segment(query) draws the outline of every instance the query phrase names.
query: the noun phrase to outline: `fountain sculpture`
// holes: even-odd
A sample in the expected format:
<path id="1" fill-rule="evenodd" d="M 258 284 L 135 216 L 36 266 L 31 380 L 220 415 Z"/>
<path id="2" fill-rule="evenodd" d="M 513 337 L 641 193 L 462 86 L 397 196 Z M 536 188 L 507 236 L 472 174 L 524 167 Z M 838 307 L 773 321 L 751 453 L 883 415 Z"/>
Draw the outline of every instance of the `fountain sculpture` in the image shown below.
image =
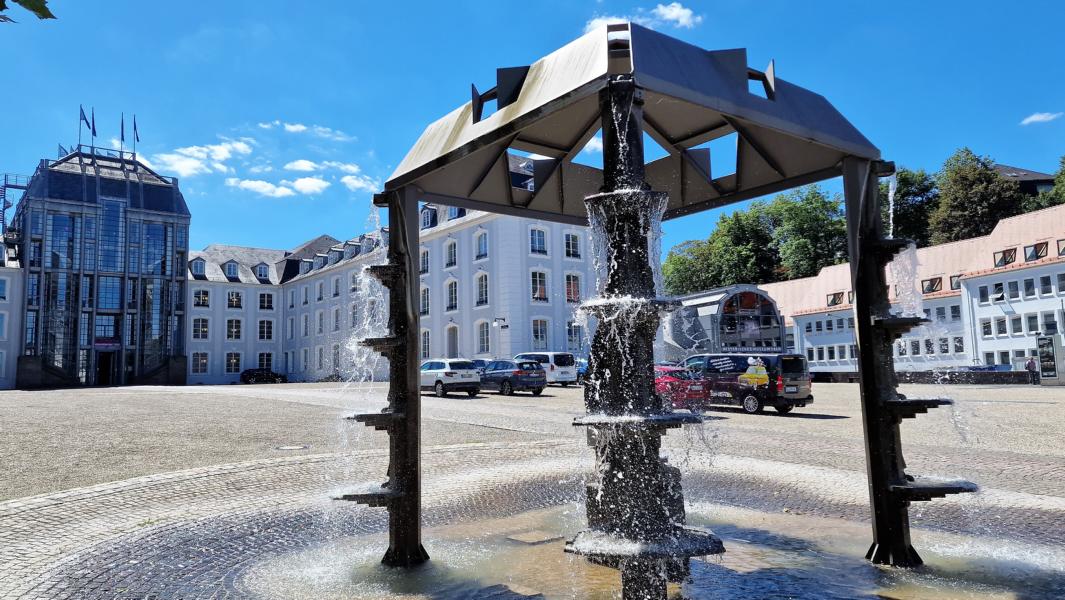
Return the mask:
<path id="1" fill-rule="evenodd" d="M 906 243 L 883 238 L 878 195 L 878 178 L 893 173 L 894 166 L 823 97 L 776 77 L 773 62 L 763 71 L 748 67 L 745 50 L 706 51 L 634 24 L 623 23 L 598 28 L 531 65 L 496 70 L 497 85 L 482 93 L 473 87 L 470 101 L 427 127 L 374 202 L 389 209 L 389 263 L 371 269 L 390 291 L 390 336 L 364 341 L 390 358 L 389 406 L 381 413 L 353 417 L 390 435 L 389 477 L 380 489 L 344 495 L 338 498 L 388 508 L 390 541 L 383 563 L 406 567 L 429 559 L 420 540 L 420 399 L 418 387 L 417 253 L 419 201 L 594 227 L 605 243 L 603 294 L 581 308 L 597 317 L 585 397 L 588 414 L 574 424 L 587 427 L 599 466 L 596 480 L 587 487 L 588 529 L 567 544 L 566 550 L 621 569 L 624 598 L 665 598 L 666 583 L 687 577 L 689 557 L 723 552 L 721 542 L 708 532 L 686 527 L 679 471 L 660 456 L 661 435 L 668 429 L 699 421 L 698 415 L 668 412 L 653 391 L 653 340 L 665 303 L 655 297 L 651 244 L 660 218 L 672 218 L 842 175 L 844 180 L 874 538 L 869 560 L 907 567 L 921 562 L 909 541 L 908 502 L 972 490 L 967 482 L 922 481 L 904 473 L 898 422 L 948 401 L 907 399 L 896 393 L 891 344 L 898 334 L 922 320 L 890 315 L 883 266 Z M 714 174 L 707 142 L 728 136 L 735 139 L 734 166 Z M 604 169 L 600 170 L 572 161 L 599 129 L 603 132 Z M 532 166 L 532 185 L 514 186 L 507 157 L 511 151 L 524 152 Z M 669 154 L 645 165 L 642 145 L 645 132 Z M 497 110 L 485 114 L 492 100 Z"/>

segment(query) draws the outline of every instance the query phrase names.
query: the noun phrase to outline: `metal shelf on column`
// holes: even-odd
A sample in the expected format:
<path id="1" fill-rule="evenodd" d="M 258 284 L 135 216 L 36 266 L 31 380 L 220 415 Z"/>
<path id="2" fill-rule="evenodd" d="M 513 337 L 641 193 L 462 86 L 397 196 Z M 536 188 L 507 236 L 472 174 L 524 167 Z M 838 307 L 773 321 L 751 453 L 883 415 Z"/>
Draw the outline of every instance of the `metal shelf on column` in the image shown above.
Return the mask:
<path id="1" fill-rule="evenodd" d="M 906 501 L 929 501 L 935 498 L 940 498 L 955 494 L 976 492 L 980 488 L 974 483 L 960 479 L 947 479 L 931 477 L 914 477 L 913 479 L 889 485 L 889 491 Z"/>
<path id="2" fill-rule="evenodd" d="M 404 497 L 404 493 L 393 490 L 384 487 L 381 491 L 369 492 L 357 492 L 342 494 L 331 499 L 338 501 L 347 501 L 366 505 L 372 507 L 386 507 L 392 502 Z"/>
<path id="3" fill-rule="evenodd" d="M 372 349 L 385 355 L 387 355 L 399 348 L 406 342 L 405 338 L 393 335 L 384 337 L 374 338 L 367 338 L 360 341 L 359 344 Z"/>
<path id="4" fill-rule="evenodd" d="M 401 281 L 405 274 L 405 269 L 403 265 L 388 263 L 386 264 L 372 265 L 366 268 L 369 274 L 377 279 L 383 284 L 390 289 L 398 282 Z"/>
<path id="5" fill-rule="evenodd" d="M 370 413 L 358 414 L 345 418 L 348 420 L 356 421 L 380 431 L 387 431 L 391 432 L 406 416 L 404 412 L 381 412 L 379 413 Z"/>
<path id="6" fill-rule="evenodd" d="M 900 398 L 893 400 L 889 400 L 885 402 L 885 408 L 894 415 L 897 419 L 914 418 L 919 414 L 927 413 L 928 409 L 952 405 L 954 401 L 944 398 Z"/>
<path id="7" fill-rule="evenodd" d="M 887 317 L 879 317 L 874 319 L 874 326 L 892 333 L 897 336 L 908 331 L 913 328 L 931 321 L 922 317 L 893 316 Z"/>

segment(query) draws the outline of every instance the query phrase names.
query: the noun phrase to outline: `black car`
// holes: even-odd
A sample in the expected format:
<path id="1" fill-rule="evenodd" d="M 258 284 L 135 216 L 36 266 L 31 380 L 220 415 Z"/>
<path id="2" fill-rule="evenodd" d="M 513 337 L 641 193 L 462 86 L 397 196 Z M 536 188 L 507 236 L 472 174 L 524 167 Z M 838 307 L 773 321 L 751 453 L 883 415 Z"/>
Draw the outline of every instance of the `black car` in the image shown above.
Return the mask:
<path id="1" fill-rule="evenodd" d="M 288 383 L 288 378 L 284 375 L 276 373 L 269 369 L 247 369 L 240 374 L 240 382 L 245 384 L 264 383 Z"/>
<path id="2" fill-rule="evenodd" d="M 497 360 L 489 363 L 481 377 L 481 389 L 498 390 L 501 395 L 510 395 L 516 391 L 531 391 L 533 395 L 540 395 L 547 384 L 546 372 L 539 362 L 531 360 Z"/>

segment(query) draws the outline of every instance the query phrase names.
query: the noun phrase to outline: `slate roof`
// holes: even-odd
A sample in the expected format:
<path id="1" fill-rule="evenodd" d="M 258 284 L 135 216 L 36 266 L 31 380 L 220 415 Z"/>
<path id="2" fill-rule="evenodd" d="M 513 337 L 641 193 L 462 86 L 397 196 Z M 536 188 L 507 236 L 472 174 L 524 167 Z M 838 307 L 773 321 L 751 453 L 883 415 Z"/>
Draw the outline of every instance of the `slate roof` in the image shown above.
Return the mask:
<path id="1" fill-rule="evenodd" d="M 282 281 L 278 266 L 289 253 L 284 250 L 263 249 L 212 243 L 201 251 L 190 251 L 189 279 L 195 281 L 236 282 L 255 284 L 277 284 Z M 235 260 L 238 264 L 238 277 L 235 281 L 225 275 L 224 264 Z M 193 275 L 190 263 L 198 258 L 205 259 L 205 275 Z M 265 263 L 269 268 L 269 280 L 265 281 L 259 280 L 255 273 L 255 266 Z"/>
<path id="2" fill-rule="evenodd" d="M 993 164 L 994 170 L 1004 177 L 1020 182 L 1024 181 L 1045 182 L 1053 182 L 1054 175 L 1043 173 L 1002 164 Z"/>

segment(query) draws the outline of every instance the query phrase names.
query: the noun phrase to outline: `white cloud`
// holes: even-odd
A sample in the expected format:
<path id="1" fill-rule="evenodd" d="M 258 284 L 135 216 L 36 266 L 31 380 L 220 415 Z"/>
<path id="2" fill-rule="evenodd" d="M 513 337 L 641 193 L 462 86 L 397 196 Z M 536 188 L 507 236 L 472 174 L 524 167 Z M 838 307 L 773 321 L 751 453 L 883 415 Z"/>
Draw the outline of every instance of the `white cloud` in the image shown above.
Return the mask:
<path id="1" fill-rule="evenodd" d="M 266 129 L 271 129 L 281 124 L 280 120 L 275 120 L 267 122 L 261 122 L 257 124 L 259 128 Z"/>
<path id="2" fill-rule="evenodd" d="M 296 171 L 307 172 L 319 170 L 319 165 L 309 160 L 303 159 L 292 161 L 284 165 L 284 169 L 292 171 Z"/>
<path id="3" fill-rule="evenodd" d="M 632 22 L 652 29 L 666 25 L 676 28 L 682 28 L 691 29 L 703 22 L 703 17 L 694 13 L 692 9 L 686 7 L 679 2 L 674 1 L 668 4 L 658 4 L 649 11 L 639 7 L 636 14 L 630 15 L 598 15 L 587 21 L 584 28 L 585 33 L 589 32 L 609 24 Z"/>
<path id="4" fill-rule="evenodd" d="M 261 180 L 243 180 L 236 178 L 228 178 L 224 181 L 227 186 L 234 187 L 254 192 L 264 196 L 279 198 L 291 196 L 295 194 L 292 189 Z"/>
<path id="5" fill-rule="evenodd" d="M 358 164 L 351 163 L 346 163 L 335 161 L 326 161 L 320 164 L 323 166 L 336 169 L 345 173 L 354 174 L 358 174 L 362 171 Z"/>
<path id="6" fill-rule="evenodd" d="M 598 134 L 590 139 L 582 150 L 582 152 L 591 154 L 594 153 L 601 153 L 603 150 L 603 143 L 601 138 Z"/>
<path id="7" fill-rule="evenodd" d="M 256 165 L 252 166 L 248 169 L 250 173 L 257 174 L 265 173 L 273 171 L 273 166 L 266 164 L 268 165 Z"/>
<path id="8" fill-rule="evenodd" d="M 671 23 L 674 27 L 690 29 L 702 22 L 703 18 L 701 15 L 695 15 L 692 9 L 684 7 L 680 2 L 672 2 L 668 5 L 658 4 L 651 12 L 656 18 L 665 22 Z"/>
<path id="9" fill-rule="evenodd" d="M 178 148 L 168 153 L 161 153 L 154 156 L 153 160 L 157 163 L 164 174 L 175 173 L 180 177 L 186 177 L 213 172 L 229 173 L 234 170 L 224 163 L 235 155 L 249 155 L 252 151 L 251 143 L 255 141 L 250 138 L 242 138 L 238 140 L 225 140 L 221 143 L 198 146 L 191 146 Z"/>
<path id="10" fill-rule="evenodd" d="M 335 141 L 346 142 L 351 141 L 355 141 L 357 138 L 342 131 L 318 125 L 313 125 L 311 130 L 313 134 L 319 137 Z"/>
<path id="11" fill-rule="evenodd" d="M 289 123 L 285 122 L 283 126 L 286 132 L 297 133 L 303 132 L 307 130 L 307 126 L 300 123 Z"/>
<path id="12" fill-rule="evenodd" d="M 112 148 L 115 149 L 119 149 L 121 146 L 121 141 L 120 139 L 116 137 L 112 137 L 109 141 Z"/>
<path id="13" fill-rule="evenodd" d="M 377 192 L 380 188 L 380 182 L 374 179 L 364 175 L 353 175 L 346 175 L 340 179 L 341 183 L 347 187 L 351 191 L 358 191 Z"/>
<path id="14" fill-rule="evenodd" d="M 1065 115 L 1065 113 L 1061 112 L 1052 113 L 1048 112 L 1036 112 L 1023 119 L 1020 123 L 1020 125 L 1024 126 L 1035 123 L 1041 123 L 1053 121 Z"/>
<path id="15" fill-rule="evenodd" d="M 301 193 L 311 195 L 320 193 L 331 185 L 329 182 L 317 177 L 303 177 L 291 182 L 291 186 L 297 191 Z"/>

